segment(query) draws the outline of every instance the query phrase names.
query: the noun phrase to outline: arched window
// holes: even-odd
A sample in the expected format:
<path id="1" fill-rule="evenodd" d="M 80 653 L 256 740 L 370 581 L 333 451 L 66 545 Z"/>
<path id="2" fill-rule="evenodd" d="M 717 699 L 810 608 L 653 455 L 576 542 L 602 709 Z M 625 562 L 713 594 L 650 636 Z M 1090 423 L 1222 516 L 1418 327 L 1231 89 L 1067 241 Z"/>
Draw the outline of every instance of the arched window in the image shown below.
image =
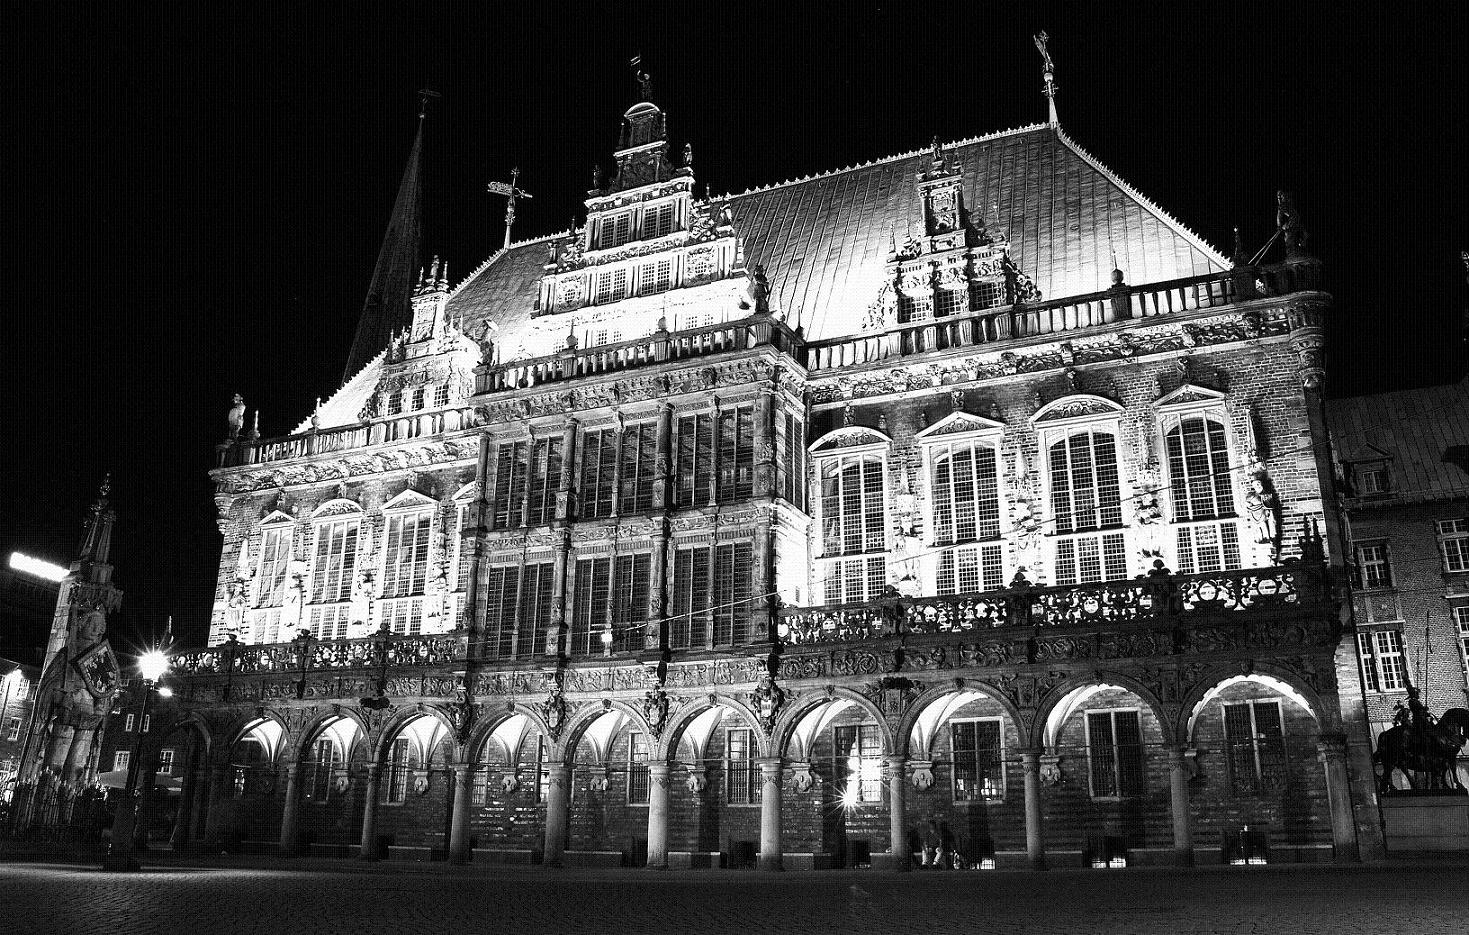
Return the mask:
<path id="1" fill-rule="evenodd" d="M 387 774 L 387 793 L 386 802 L 391 803 L 401 803 L 405 801 L 412 773 L 420 767 L 421 759 L 417 746 L 411 738 L 399 737 L 394 740 L 390 750 Z"/>
<path id="2" fill-rule="evenodd" d="M 1074 432 L 1051 444 L 1048 451 L 1051 508 L 1055 535 L 1055 572 L 1057 584 L 1071 584 L 1121 579 L 1127 576 L 1125 536 L 1120 530 L 1123 524 L 1115 434 L 1109 431 L 1085 429 Z"/>
<path id="3" fill-rule="evenodd" d="M 1207 572 L 1241 567 L 1241 557 L 1232 491 L 1226 431 L 1222 421 L 1208 416 L 1188 416 L 1180 419 L 1163 435 L 1167 455 L 1173 518 L 1176 526 L 1176 567 L 1180 573 Z"/>
<path id="4" fill-rule="evenodd" d="M 349 622 L 351 594 L 354 583 L 360 520 L 358 515 L 336 517 L 317 523 L 315 530 L 314 554 L 310 600 L 309 626 L 318 638 L 325 639 L 346 637 Z"/>
<path id="5" fill-rule="evenodd" d="M 933 446 L 930 454 L 933 545 L 938 546 L 955 546 L 940 553 L 936 590 L 941 594 L 964 593 L 1003 587 L 1003 551 L 1000 541 L 1000 516 L 996 449 L 988 444 L 966 441 Z"/>
<path id="6" fill-rule="evenodd" d="M 255 609 L 251 613 L 251 626 L 250 641 L 256 643 L 273 643 L 281 639 L 281 618 L 287 583 L 287 575 L 292 546 L 292 526 L 283 521 L 263 527 L 255 585 Z M 279 513 L 267 520 L 284 519 Z"/>
<path id="7" fill-rule="evenodd" d="M 821 500 L 820 526 L 823 561 L 820 570 L 828 603 L 865 601 L 879 597 L 886 582 L 886 559 L 881 553 L 886 551 L 885 465 L 881 457 L 870 454 L 825 457 L 820 464 Z"/>

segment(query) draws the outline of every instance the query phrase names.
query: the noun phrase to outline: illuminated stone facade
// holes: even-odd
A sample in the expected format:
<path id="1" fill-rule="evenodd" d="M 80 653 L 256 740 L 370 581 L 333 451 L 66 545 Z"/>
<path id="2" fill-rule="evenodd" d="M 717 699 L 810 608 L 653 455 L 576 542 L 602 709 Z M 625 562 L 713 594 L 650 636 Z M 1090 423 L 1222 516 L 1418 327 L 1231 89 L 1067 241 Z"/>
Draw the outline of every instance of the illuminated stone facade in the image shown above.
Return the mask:
<path id="1" fill-rule="evenodd" d="M 1245 859 L 1352 859 L 1380 851 L 1364 725 L 1340 717 L 1356 666 L 1339 666 L 1339 564 L 1320 443 L 1321 323 L 1330 306 L 1288 197 L 1279 214 L 1285 261 L 1260 267 L 1230 262 L 1120 181 L 1051 124 L 991 135 L 729 197 L 697 198 L 691 155 L 671 159 L 662 110 L 644 100 L 627 111 L 611 180 L 594 179 L 584 228 L 501 250 L 454 288 L 436 262 L 419 278 L 411 324 L 288 438 L 259 439 L 237 407 L 214 474 L 223 547 L 210 647 L 178 655 L 177 726 L 195 745 L 182 819 L 194 839 L 377 856 L 648 865 L 903 866 L 933 843 L 977 866 Z"/>

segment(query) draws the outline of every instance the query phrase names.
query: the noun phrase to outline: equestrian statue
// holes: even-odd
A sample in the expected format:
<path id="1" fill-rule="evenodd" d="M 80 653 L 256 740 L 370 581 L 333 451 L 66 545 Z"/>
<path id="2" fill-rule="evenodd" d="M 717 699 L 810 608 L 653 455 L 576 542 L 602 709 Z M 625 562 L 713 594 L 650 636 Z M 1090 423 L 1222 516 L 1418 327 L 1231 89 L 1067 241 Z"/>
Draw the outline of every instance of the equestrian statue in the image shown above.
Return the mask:
<path id="1" fill-rule="evenodd" d="M 1382 765 L 1378 794 L 1388 795 L 1396 791 L 1392 783 L 1393 770 L 1402 770 L 1414 791 L 1465 793 L 1465 788 L 1457 778 L 1456 763 L 1459 752 L 1469 738 L 1469 708 L 1450 708 L 1437 718 L 1430 714 L 1420 699 L 1418 687 L 1409 685 L 1407 689 L 1408 699 L 1406 708 L 1399 702 L 1393 719 L 1394 725 L 1380 734 L 1373 760 Z"/>

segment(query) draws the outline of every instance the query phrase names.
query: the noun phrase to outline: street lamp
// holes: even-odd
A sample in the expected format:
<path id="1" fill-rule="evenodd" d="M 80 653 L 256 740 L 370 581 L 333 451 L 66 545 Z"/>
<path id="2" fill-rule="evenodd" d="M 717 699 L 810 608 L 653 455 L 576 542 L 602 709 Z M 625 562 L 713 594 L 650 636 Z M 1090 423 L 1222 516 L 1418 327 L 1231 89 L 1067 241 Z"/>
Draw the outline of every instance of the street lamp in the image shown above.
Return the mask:
<path id="1" fill-rule="evenodd" d="M 156 684 L 169 669 L 168 657 L 163 651 L 154 649 L 138 657 L 137 668 L 143 682 L 137 721 L 137 730 L 129 760 L 125 788 L 114 818 L 110 844 L 102 866 L 103 870 L 135 870 L 140 868 L 134 856 L 134 836 L 140 797 L 137 787 L 142 764 L 143 734 Z"/>

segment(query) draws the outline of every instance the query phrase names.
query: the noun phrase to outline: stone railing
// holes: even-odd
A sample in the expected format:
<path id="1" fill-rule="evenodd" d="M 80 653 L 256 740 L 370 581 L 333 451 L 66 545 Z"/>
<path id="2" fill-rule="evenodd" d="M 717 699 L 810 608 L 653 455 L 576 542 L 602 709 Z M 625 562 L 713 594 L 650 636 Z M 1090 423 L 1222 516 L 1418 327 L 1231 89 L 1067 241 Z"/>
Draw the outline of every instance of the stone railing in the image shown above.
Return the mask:
<path id="1" fill-rule="evenodd" d="M 1202 615 L 1258 612 L 1324 601 L 1327 597 L 1322 568 L 1297 563 L 1278 567 L 1175 576 L 1162 567 L 1134 580 L 1037 588 L 1024 583 L 1002 590 L 965 594 L 904 598 L 899 596 L 865 603 L 779 609 L 777 636 L 786 645 L 866 640 L 903 634 L 950 633 L 1003 628 L 1117 624 L 1175 619 L 1183 614 Z"/>
<path id="2" fill-rule="evenodd" d="M 1246 267 L 1228 271 L 1139 286 L 1122 286 L 1090 294 L 1028 304 L 1017 304 L 978 312 L 901 325 L 880 332 L 809 342 L 805 363 L 812 374 L 942 350 L 1073 331 L 1122 320 L 1151 318 L 1186 311 L 1219 307 L 1260 296 L 1260 286 L 1268 294 L 1298 288 L 1300 276 L 1292 278 L 1291 271 L 1269 267 Z"/>
<path id="3" fill-rule="evenodd" d="M 221 674 L 296 674 L 336 670 L 363 670 L 412 666 L 441 666 L 462 663 L 467 653 L 467 635 L 452 634 L 414 635 L 380 634 L 365 638 L 330 640 L 302 639 L 277 644 L 247 645 L 233 641 L 211 648 L 187 650 L 172 655 L 171 668 L 174 673 L 196 675 Z"/>
<path id="4" fill-rule="evenodd" d="M 217 466 L 236 466 L 284 461 L 332 452 L 351 450 L 379 444 L 388 444 L 455 431 L 472 426 L 474 422 L 473 409 L 457 408 L 405 413 L 348 426 L 257 440 L 242 438 L 233 444 L 226 443 L 218 448 Z"/>
<path id="5" fill-rule="evenodd" d="M 756 315 L 742 320 L 674 332 L 661 330 L 639 339 L 587 348 L 569 348 L 553 355 L 501 363 L 477 370 L 476 385 L 478 393 L 491 393 L 571 380 L 751 348 L 764 345 L 797 357 L 803 344 L 800 337 L 783 322 L 768 315 Z"/>

